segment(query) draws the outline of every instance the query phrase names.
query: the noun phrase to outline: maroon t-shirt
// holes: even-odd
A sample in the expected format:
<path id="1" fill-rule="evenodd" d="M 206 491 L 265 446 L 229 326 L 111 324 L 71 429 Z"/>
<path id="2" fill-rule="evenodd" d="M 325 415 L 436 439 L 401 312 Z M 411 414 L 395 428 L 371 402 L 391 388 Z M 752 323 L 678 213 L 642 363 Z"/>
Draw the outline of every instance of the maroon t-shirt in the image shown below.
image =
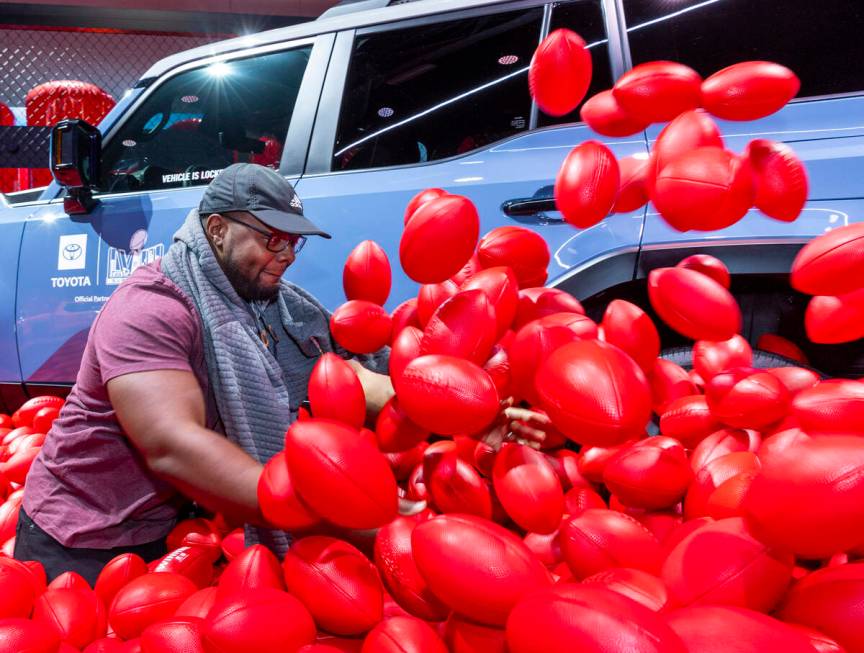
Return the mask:
<path id="1" fill-rule="evenodd" d="M 164 537 L 173 526 L 183 499 L 171 485 L 153 476 L 121 428 L 107 394 L 106 382 L 124 374 L 156 370 L 187 370 L 194 373 L 206 397 L 210 399 L 199 317 L 190 299 L 161 272 L 158 262 L 138 268 L 110 297 L 92 325 L 75 385 L 28 475 L 22 507 L 38 526 L 65 546 L 102 549 L 147 543 Z M 213 429 L 216 415 L 211 399 L 207 407 L 207 426 Z"/>

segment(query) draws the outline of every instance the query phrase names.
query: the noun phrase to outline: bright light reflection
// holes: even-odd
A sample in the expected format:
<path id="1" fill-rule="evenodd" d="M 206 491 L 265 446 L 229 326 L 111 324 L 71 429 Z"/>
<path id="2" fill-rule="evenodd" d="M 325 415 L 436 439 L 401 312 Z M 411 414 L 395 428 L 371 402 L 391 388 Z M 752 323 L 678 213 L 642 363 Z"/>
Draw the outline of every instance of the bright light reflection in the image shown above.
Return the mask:
<path id="1" fill-rule="evenodd" d="M 232 73 L 231 67 L 227 64 L 223 62 L 218 62 L 211 65 L 206 69 L 209 74 L 214 77 L 220 78 L 224 78 Z"/>

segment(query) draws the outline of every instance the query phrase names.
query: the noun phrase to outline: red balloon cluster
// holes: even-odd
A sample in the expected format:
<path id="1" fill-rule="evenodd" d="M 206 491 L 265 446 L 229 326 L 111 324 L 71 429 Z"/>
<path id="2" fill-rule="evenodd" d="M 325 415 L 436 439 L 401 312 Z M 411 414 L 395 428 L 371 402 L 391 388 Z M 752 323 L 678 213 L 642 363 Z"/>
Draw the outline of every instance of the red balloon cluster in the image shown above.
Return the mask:
<path id="1" fill-rule="evenodd" d="M 754 206 L 776 220 L 794 221 L 801 212 L 808 194 L 807 174 L 802 163 L 787 145 L 762 139 L 752 141 L 742 155 L 728 151 L 711 115 L 727 120 L 757 120 L 783 108 L 799 90 L 800 82 L 791 70 L 772 62 L 750 61 L 727 67 L 703 81 L 693 69 L 676 62 L 656 61 L 638 65 L 618 79 L 613 88 L 588 99 L 581 108 L 581 118 L 600 135 L 623 138 L 642 132 L 649 124 L 668 122 L 652 147 L 649 158 L 637 155 L 617 161 L 610 149 L 597 141 L 587 141 L 575 147 L 563 162 L 556 179 L 555 200 L 566 221 L 581 229 L 592 227 L 609 214 L 635 211 L 651 200 L 663 218 L 676 230 L 717 230 L 732 226 Z M 541 44 L 531 65 L 532 93 L 541 108 L 555 116 L 576 108 L 579 75 L 575 71 L 583 69 L 578 36 L 559 29 Z"/>

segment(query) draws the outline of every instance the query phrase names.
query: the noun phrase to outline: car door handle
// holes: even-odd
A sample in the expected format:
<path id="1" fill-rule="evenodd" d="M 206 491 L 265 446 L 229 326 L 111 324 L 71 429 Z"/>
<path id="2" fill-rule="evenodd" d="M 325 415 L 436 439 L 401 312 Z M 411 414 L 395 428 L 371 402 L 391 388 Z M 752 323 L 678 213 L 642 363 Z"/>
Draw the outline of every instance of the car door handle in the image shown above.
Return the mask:
<path id="1" fill-rule="evenodd" d="M 562 217 L 547 216 L 547 212 L 557 212 L 554 197 L 550 196 L 539 196 L 541 197 L 521 198 L 513 199 L 506 201 L 502 204 L 501 209 L 505 215 L 521 222 L 548 223 L 559 223 L 564 221 Z"/>

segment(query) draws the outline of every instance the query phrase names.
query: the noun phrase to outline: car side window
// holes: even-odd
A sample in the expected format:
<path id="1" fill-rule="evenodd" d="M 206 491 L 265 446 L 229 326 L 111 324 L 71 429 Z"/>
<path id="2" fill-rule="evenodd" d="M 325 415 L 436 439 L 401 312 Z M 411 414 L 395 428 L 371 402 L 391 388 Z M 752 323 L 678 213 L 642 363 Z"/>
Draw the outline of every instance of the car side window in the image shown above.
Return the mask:
<path id="1" fill-rule="evenodd" d="M 527 68 L 539 41 L 543 10 L 538 7 L 521 10 L 357 35 L 348 72 L 333 156 L 333 171 L 361 169 L 428 162 L 468 152 L 529 128 L 531 100 L 527 85 Z"/>
<path id="2" fill-rule="evenodd" d="M 585 41 L 591 53 L 592 61 L 592 77 L 591 84 L 583 102 L 599 92 L 611 88 L 613 83 L 610 64 L 608 44 L 600 0 L 580 0 L 573 2 L 554 2 L 550 32 L 562 28 L 569 29 L 579 34 Z M 575 110 L 562 116 L 549 116 L 540 111 L 538 119 L 538 126 L 544 126 L 581 121 L 579 114 L 581 104 Z"/>
<path id="3" fill-rule="evenodd" d="M 847 0 L 782 0 L 725 0 L 721 1 L 689 0 L 673 3 L 666 0 L 623 0 L 633 65 L 654 60 L 672 60 L 688 64 L 705 77 L 731 64 L 747 60 L 769 60 L 788 66 L 800 77 L 802 85 L 799 97 L 864 91 L 864 71 L 858 63 L 864 58 L 864 4 Z"/>
<path id="4" fill-rule="evenodd" d="M 278 169 L 288 128 L 312 47 L 308 46 L 244 59 L 215 63 L 178 74 L 159 86 L 122 126 L 106 146 L 102 158 L 102 176 L 98 188 L 101 193 L 118 193 L 206 185 L 222 169 L 235 162 L 252 162 Z"/>

